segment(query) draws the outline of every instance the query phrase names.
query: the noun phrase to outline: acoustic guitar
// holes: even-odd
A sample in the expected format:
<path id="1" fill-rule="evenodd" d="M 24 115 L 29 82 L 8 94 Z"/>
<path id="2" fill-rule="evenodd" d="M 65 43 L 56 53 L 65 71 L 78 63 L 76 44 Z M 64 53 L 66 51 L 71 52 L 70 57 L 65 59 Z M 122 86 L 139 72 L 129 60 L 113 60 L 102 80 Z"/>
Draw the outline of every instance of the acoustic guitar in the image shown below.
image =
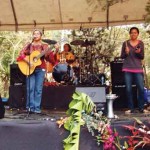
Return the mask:
<path id="1" fill-rule="evenodd" d="M 30 55 L 28 55 L 23 59 L 25 60 L 18 61 L 18 66 L 22 73 L 27 76 L 32 74 L 37 66 L 41 65 L 42 62 L 41 62 L 40 58 L 46 54 L 49 49 L 49 48 L 47 49 L 41 53 L 37 50 L 33 51 Z"/>

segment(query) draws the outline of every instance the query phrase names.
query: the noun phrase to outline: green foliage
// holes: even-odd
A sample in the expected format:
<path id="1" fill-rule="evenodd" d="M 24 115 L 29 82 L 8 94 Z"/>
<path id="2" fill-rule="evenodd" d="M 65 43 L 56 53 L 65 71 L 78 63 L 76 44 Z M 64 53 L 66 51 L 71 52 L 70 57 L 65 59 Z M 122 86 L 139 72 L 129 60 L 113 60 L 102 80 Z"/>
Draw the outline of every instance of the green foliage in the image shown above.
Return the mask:
<path id="1" fill-rule="evenodd" d="M 1 51 L 0 60 L 0 86 L 1 84 L 0 88 L 0 92 L 4 97 L 8 97 L 9 82 L 10 72 L 10 67 L 9 69 L 10 64 L 15 62 L 16 57 L 18 53 L 19 47 L 22 46 L 21 43 L 23 41 L 22 32 L 17 33 L 15 32 L 0 32 L 0 53 Z"/>
<path id="2" fill-rule="evenodd" d="M 100 28 L 86 29 L 82 28 L 81 30 L 75 30 L 71 31 L 67 30 L 63 31 L 46 31 L 43 37 L 43 38 L 56 40 L 60 44 L 64 43 L 68 43 L 72 41 L 77 39 L 85 41 L 87 38 L 90 42 L 90 40 L 93 40 L 97 43 L 90 48 L 92 49 L 87 49 L 84 47 L 80 47 L 72 45 L 71 45 L 77 57 L 81 56 L 81 57 L 85 58 L 86 49 L 88 51 L 92 51 L 92 53 L 90 53 L 96 57 L 93 61 L 93 68 L 97 70 L 102 69 L 106 74 L 107 78 L 111 79 L 110 78 L 110 69 L 109 65 L 110 61 L 114 60 L 114 58 L 120 56 L 121 46 L 122 46 L 122 42 L 128 39 L 129 37 L 128 31 L 131 26 L 125 26 L 123 27 L 111 27 L 108 29 L 104 28 Z M 31 42 L 32 32 L 8 32 L 4 31 L 6 32 L 0 32 L 0 87 L 0 93 L 3 95 L 7 95 L 8 97 L 9 77 L 10 72 L 9 74 L 10 67 L 9 69 L 10 64 L 15 63 L 19 52 L 27 42 Z M 140 37 L 138 38 L 142 39 L 145 45 L 145 59 L 147 74 L 149 81 L 149 85 L 150 83 L 150 55 L 149 51 L 150 43 L 150 31 L 146 28 L 148 28 L 149 24 L 147 25 L 136 25 L 140 30 Z M 91 56 L 89 52 L 86 59 L 88 63 L 89 62 L 91 61 Z M 116 1 L 110 1 L 112 5 L 118 2 Z M 93 5 L 91 0 L 87 2 L 91 5 Z M 150 3 L 150 1 L 147 6 L 149 12 Z M 100 0 L 99 3 L 106 1 L 104 0 Z M 6 88 L 3 87 L 5 86 Z"/>
<path id="3" fill-rule="evenodd" d="M 65 123 L 64 126 L 66 130 L 70 131 L 70 135 L 63 141 L 64 143 L 64 149 L 67 150 L 78 150 L 79 146 L 79 142 L 80 128 L 81 125 L 84 125 L 84 121 L 82 119 L 82 113 L 84 112 L 88 114 L 92 111 L 95 105 L 94 104 L 91 100 L 87 95 L 83 93 L 75 92 L 72 97 L 73 98 L 69 105 L 69 109 L 67 111 L 67 115 L 69 115 L 69 117 Z"/>

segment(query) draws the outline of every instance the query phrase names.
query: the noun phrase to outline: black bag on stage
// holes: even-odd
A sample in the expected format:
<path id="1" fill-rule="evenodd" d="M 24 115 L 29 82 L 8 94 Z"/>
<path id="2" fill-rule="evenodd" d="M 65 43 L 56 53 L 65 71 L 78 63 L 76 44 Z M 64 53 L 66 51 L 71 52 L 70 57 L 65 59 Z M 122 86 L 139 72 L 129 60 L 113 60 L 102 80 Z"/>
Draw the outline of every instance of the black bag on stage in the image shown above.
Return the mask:
<path id="1" fill-rule="evenodd" d="M 1 96 L 0 97 L 0 119 L 4 118 L 5 111 L 4 104 L 3 104 Z"/>

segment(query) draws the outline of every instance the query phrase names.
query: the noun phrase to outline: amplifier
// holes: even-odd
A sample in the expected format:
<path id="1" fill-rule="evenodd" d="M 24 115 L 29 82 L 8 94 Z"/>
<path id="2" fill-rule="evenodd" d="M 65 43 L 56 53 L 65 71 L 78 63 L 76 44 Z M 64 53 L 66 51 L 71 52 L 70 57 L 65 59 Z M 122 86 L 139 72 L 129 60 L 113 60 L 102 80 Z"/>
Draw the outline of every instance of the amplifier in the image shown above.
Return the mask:
<path id="1" fill-rule="evenodd" d="M 124 85 L 114 85 L 116 86 L 112 86 L 112 93 L 117 95 L 118 97 L 115 101 L 114 99 L 114 103 L 113 104 L 115 109 L 126 108 L 128 107 L 128 102 L 126 94 L 126 86 Z M 137 107 L 137 89 L 136 85 L 132 85 L 132 89 L 133 97 L 134 106 Z"/>
<path id="2" fill-rule="evenodd" d="M 76 91 L 85 93 L 86 94 L 90 97 L 93 102 L 103 103 L 106 102 L 106 93 L 105 86 L 100 86 L 102 87 L 76 87 Z"/>
<path id="3" fill-rule="evenodd" d="M 11 64 L 10 67 L 10 85 L 25 85 L 26 83 L 26 76 L 23 74 L 22 73 L 19 68 L 18 65 L 19 64 Z"/>
<path id="4" fill-rule="evenodd" d="M 114 61 L 110 63 L 111 73 L 111 79 L 113 87 L 115 85 L 124 85 L 125 84 L 124 77 L 124 73 L 122 71 L 123 62 L 121 61 Z"/>

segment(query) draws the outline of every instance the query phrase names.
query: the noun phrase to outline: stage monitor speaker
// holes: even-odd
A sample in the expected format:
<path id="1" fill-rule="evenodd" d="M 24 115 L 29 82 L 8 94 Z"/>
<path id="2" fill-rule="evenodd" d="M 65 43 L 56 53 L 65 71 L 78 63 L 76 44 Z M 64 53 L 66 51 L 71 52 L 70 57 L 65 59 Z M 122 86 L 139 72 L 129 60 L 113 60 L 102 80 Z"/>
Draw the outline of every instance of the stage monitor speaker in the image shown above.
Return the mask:
<path id="1" fill-rule="evenodd" d="M 123 61 L 113 61 L 110 63 L 111 73 L 111 79 L 113 87 L 115 85 L 124 85 L 125 84 L 124 77 L 124 73 L 122 71 Z"/>
<path id="2" fill-rule="evenodd" d="M 85 93 L 86 94 L 90 97 L 93 102 L 98 103 L 102 103 L 106 102 L 106 93 L 105 86 L 100 86 L 102 87 L 76 87 L 76 91 Z"/>
<path id="3" fill-rule="evenodd" d="M 119 98 L 115 99 L 113 104 L 114 108 L 118 109 L 122 108 L 126 108 L 128 107 L 128 103 L 126 95 L 126 89 L 125 85 L 118 85 L 116 86 L 112 86 L 112 93 L 117 95 L 118 97 Z M 135 108 L 137 107 L 137 89 L 135 85 L 133 85 L 132 88 L 133 96 L 133 100 Z"/>
<path id="4" fill-rule="evenodd" d="M 19 64 L 11 64 L 10 67 L 10 85 L 25 85 L 26 83 L 26 76 L 23 74 L 22 73 L 19 68 L 18 65 Z"/>

